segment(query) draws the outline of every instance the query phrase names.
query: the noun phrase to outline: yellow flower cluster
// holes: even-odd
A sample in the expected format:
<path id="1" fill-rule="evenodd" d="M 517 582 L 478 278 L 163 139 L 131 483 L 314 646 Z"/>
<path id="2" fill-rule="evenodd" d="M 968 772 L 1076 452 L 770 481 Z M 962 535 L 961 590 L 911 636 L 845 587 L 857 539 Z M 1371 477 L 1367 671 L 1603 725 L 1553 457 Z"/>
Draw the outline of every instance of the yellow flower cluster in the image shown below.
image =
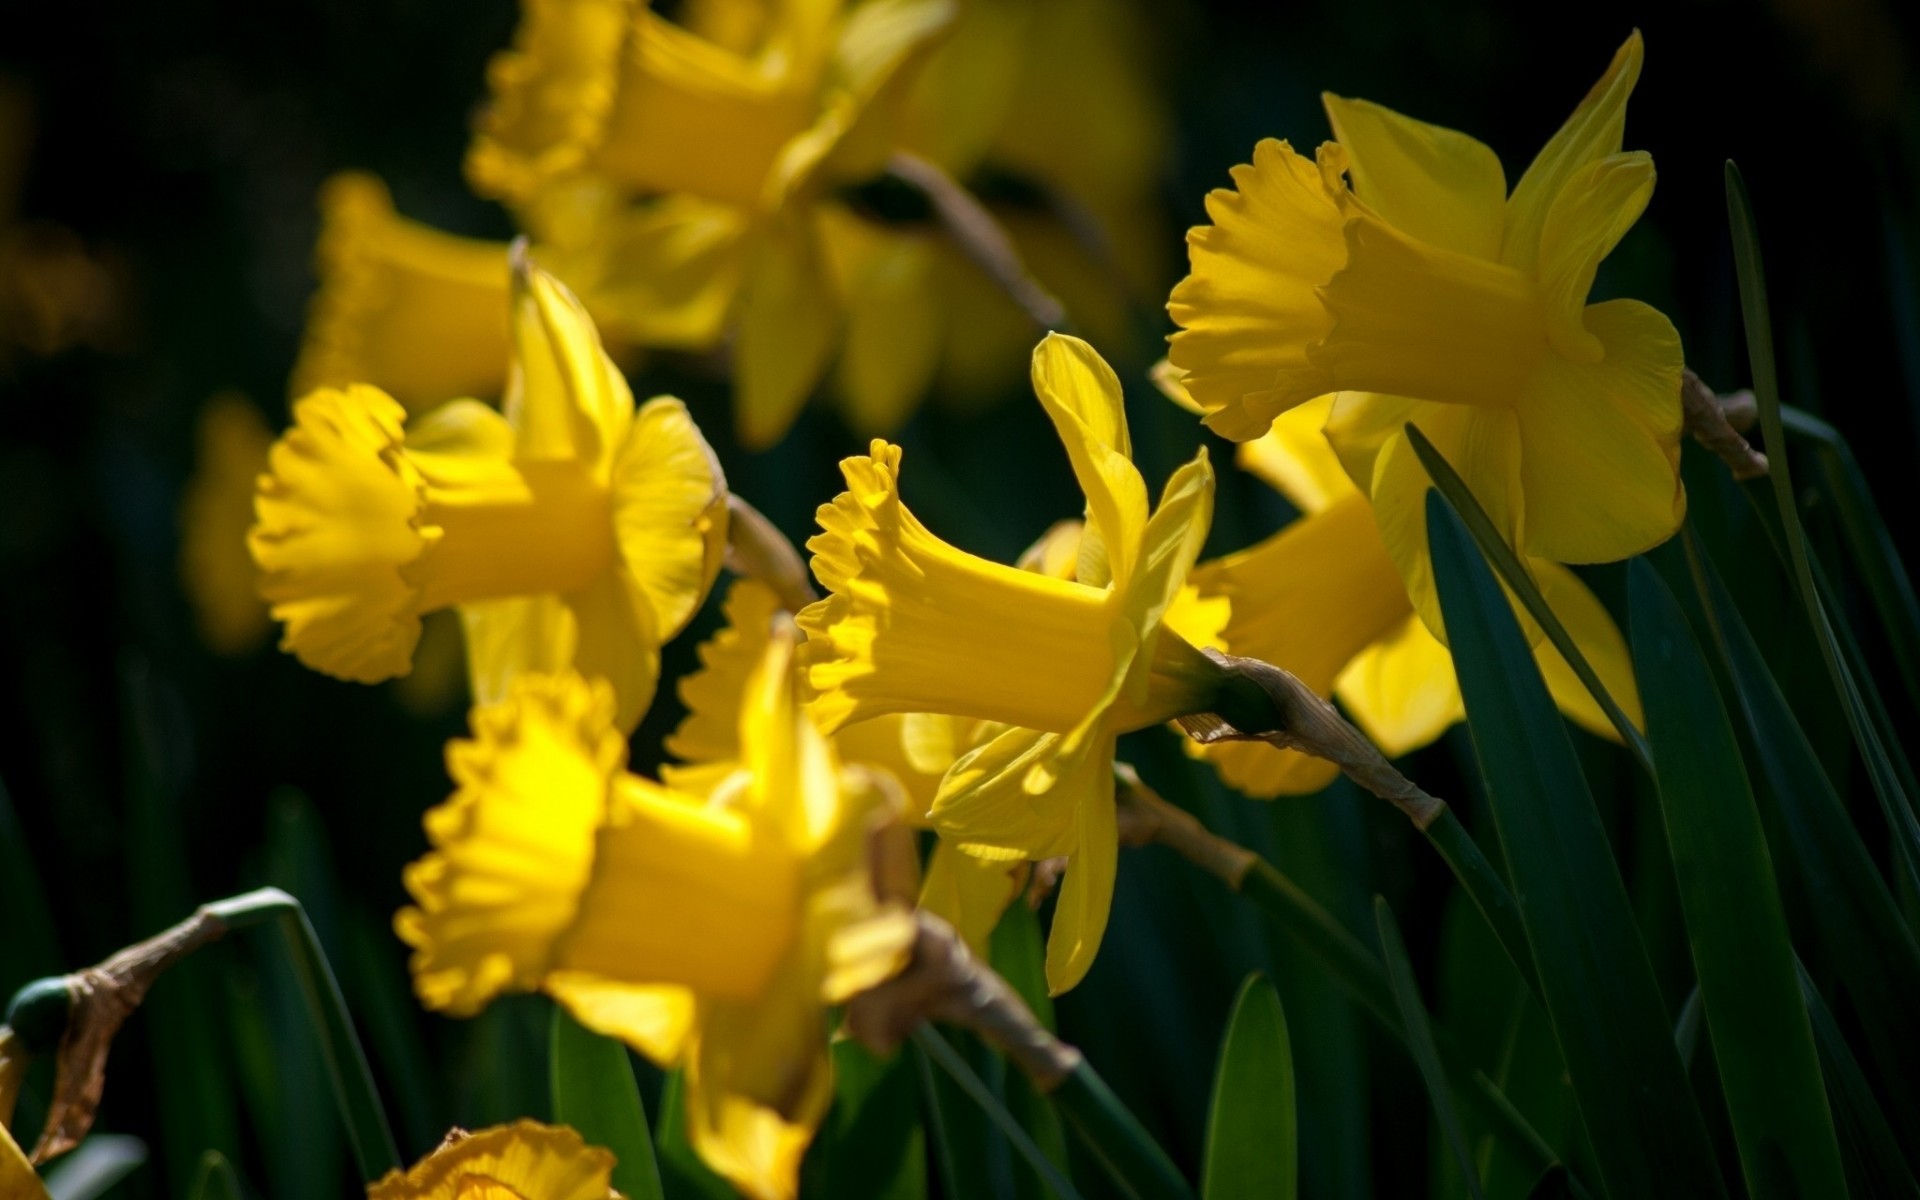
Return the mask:
<path id="1" fill-rule="evenodd" d="M 1625 105 L 1642 65 L 1637 33 L 1514 189 L 1481 143 L 1361 101 L 1326 98 L 1335 136 L 1310 159 L 1270 140 L 1213 195 L 1168 308 L 1179 328 L 1157 380 L 1302 513 L 1259 544 L 1204 562 L 1216 480 L 1203 447 L 1153 495 L 1135 460 L 1121 380 L 1087 340 L 1053 332 L 1032 349 L 1029 376 L 1085 501 L 1014 566 L 982 559 L 940 538 L 905 505 L 903 449 L 880 438 L 840 464 L 846 490 L 818 509 L 811 568 L 826 595 L 789 617 L 766 582 L 736 580 L 718 633 L 677 688 L 687 710 L 658 781 L 627 771 L 627 740 L 655 696 L 662 644 L 686 627 L 713 588 L 730 532 L 727 479 L 684 405 L 665 395 L 638 405 L 600 330 L 622 346 L 731 351 L 740 440 L 761 447 L 780 438 L 832 364 L 857 428 L 893 428 L 968 337 L 996 364 L 1011 326 L 975 318 L 951 248 L 866 210 L 902 154 L 958 177 L 1012 163 L 1059 194 L 1095 193 L 1112 233 L 1136 224 L 1158 124 L 1111 54 L 1058 63 L 1050 47 L 1128 37 L 1096 0 L 983 0 L 960 15 L 949 0 L 698 0 L 669 19 L 635 0 L 528 0 L 513 46 L 492 63 L 467 175 L 528 233 L 513 248 L 455 238 L 400 218 L 378 180 L 343 175 L 325 189 L 321 269 L 289 429 L 266 450 L 243 405 L 215 409 L 187 531 L 210 638 L 241 648 L 260 614 L 218 597 L 242 520 L 222 498 L 258 468 L 246 545 L 285 649 L 324 674 L 369 683 L 409 673 L 427 613 L 452 609 L 465 634 L 474 735 L 447 750 L 454 795 L 425 816 L 430 851 L 405 872 L 412 903 L 395 920 L 425 1006 L 469 1016 L 505 992 L 543 991 L 588 1026 L 685 1073 L 688 1136 L 706 1161 L 748 1195 L 786 1200 L 833 1093 L 826 1012 L 903 969 L 916 932 L 907 896 L 876 864 L 877 829 L 897 817 L 938 834 L 918 899 L 980 947 L 1039 861 L 1065 862 L 1045 959 L 1054 993 L 1084 979 L 1105 936 L 1119 861 L 1114 758 L 1120 736 L 1219 706 L 1234 677 L 1219 651 L 1285 666 L 1396 756 L 1433 741 L 1463 713 L 1427 558 L 1423 474 L 1404 427 L 1417 424 L 1472 487 L 1612 695 L 1640 719 L 1625 641 L 1599 601 L 1565 564 L 1616 561 L 1670 536 L 1685 510 L 1678 474 L 1680 343 L 1664 316 L 1634 300 L 1587 304 L 1596 269 L 1649 202 L 1652 161 L 1621 149 Z M 523 1123 L 462 1137 L 373 1187 L 374 1199 L 608 1196 L 609 1157 L 568 1132 Z M 1319 789 L 1334 766 L 1262 743 L 1196 747 L 1232 785 L 1257 798 Z M 1085 71 L 1113 98 L 1113 139 L 1060 127 L 1063 82 Z M 1536 652 L 1560 708 L 1602 736 L 1614 732 L 1564 660 L 1544 641 Z M 1152 278 L 1151 252 L 1116 259 L 1107 280 Z"/>

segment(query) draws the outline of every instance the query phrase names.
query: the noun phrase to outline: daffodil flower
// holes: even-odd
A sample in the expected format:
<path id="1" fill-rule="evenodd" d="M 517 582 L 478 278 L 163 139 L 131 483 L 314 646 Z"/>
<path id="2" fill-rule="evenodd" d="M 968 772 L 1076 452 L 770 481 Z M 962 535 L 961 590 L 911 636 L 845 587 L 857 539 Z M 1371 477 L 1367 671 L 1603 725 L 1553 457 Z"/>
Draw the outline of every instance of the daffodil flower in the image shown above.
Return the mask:
<path id="1" fill-rule="evenodd" d="M 681 763 L 661 768 L 666 784 L 701 795 L 713 790 L 720 779 L 737 770 L 741 755 L 739 712 L 750 696 L 748 685 L 774 632 L 781 605 L 771 588 L 744 577 L 731 585 L 724 606 L 726 626 L 698 648 L 701 669 L 681 678 L 677 687 L 688 714 L 664 745 Z M 830 738 L 843 766 L 879 775 L 898 789 L 904 804 L 902 814 L 911 825 L 925 829 L 942 778 L 955 760 L 991 727 L 979 722 L 933 714 L 891 714 L 842 727 Z M 995 924 L 1026 882 L 1025 863 L 992 862 L 960 853 L 951 843 L 939 841 L 928 862 L 919 905 L 953 925 L 970 947 L 983 954 Z"/>
<path id="2" fill-rule="evenodd" d="M 239 655 L 259 648 L 271 627 L 269 615 L 256 590 L 256 571 L 246 548 L 246 533 L 252 522 L 255 481 L 266 466 L 273 436 L 257 407 L 238 394 L 224 393 L 212 397 L 203 409 L 197 425 L 195 470 L 179 502 L 180 580 L 194 608 L 203 641 L 219 655 Z"/>
<path id="3" fill-rule="evenodd" d="M 415 991 L 429 1008 L 469 1016 L 503 991 L 544 990 L 589 1028 L 624 1040 L 661 1065 L 685 1067 L 688 1136 L 702 1159 L 747 1194 L 763 1200 L 792 1200 L 801 1155 L 833 1098 L 825 1009 L 879 983 L 906 965 L 915 933 L 911 913 L 878 897 L 868 864 L 869 827 L 886 811 L 886 793 L 843 775 L 831 747 L 799 704 L 792 667 L 792 635 L 772 637 L 740 709 L 738 765 L 699 796 L 629 774 L 608 686 L 571 675 L 522 675 L 502 703 L 475 710 L 473 740 L 450 746 L 448 763 L 459 790 L 425 819 L 433 852 L 407 869 L 405 883 L 417 906 L 400 912 L 395 928 L 411 947 Z"/>
<path id="4" fill-rule="evenodd" d="M 1466 714 L 1450 655 L 1416 614 L 1363 495 L 1348 479 L 1321 430 L 1335 397 L 1324 395 L 1279 415 L 1266 435 L 1238 446 L 1237 463 L 1282 493 L 1303 515 L 1277 533 L 1245 550 L 1196 566 L 1191 585 L 1199 598 L 1225 600 L 1231 612 L 1217 644 L 1227 652 L 1281 665 L 1322 696 L 1334 696 L 1370 739 L 1391 758 L 1430 744 Z M 1529 565 L 1547 600 L 1607 689 L 1637 725 L 1642 718 L 1628 647 L 1606 608 L 1570 569 L 1538 558 Z M 1338 769 L 1332 762 L 1257 742 L 1221 742 L 1206 746 L 1188 742 L 1189 752 L 1212 761 L 1228 784 L 1255 798 L 1314 792 L 1331 782 Z M 1618 741 L 1617 730 L 1556 649 L 1543 638 L 1534 646 L 1537 660 L 1560 710 L 1590 733 Z M 1175 402 L 1192 407 L 1176 369 L 1156 371 L 1156 381 Z"/>
<path id="5" fill-rule="evenodd" d="M 533 0 L 510 49 L 489 68 L 491 104 L 479 123 L 466 167 L 476 190 L 510 204 L 536 239 L 583 263 L 601 253 L 612 255 L 592 290 L 640 331 L 671 329 L 681 345 L 735 331 L 737 412 L 741 437 L 751 445 L 768 446 L 784 432 L 829 365 L 845 310 L 820 227 L 845 213 L 831 195 L 836 186 L 877 176 L 895 143 L 891 128 L 914 73 L 953 15 L 949 0 L 875 0 L 862 4 L 785 2 L 775 5 L 753 33 L 717 41 L 627 0 Z"/>
<path id="6" fill-rule="evenodd" d="M 471 399 L 449 402 L 402 429 L 406 410 L 385 392 L 366 384 L 317 391 L 295 404 L 295 425 L 276 443 L 259 484 L 249 545 L 261 573 L 260 592 L 286 627 L 282 645 L 316 670 L 347 680 L 374 682 L 408 672 L 425 613 L 456 606 L 464 621 L 473 691 L 481 701 L 499 698 L 515 673 L 573 667 L 613 683 L 621 729 L 631 729 L 649 704 L 657 679 L 659 647 L 691 618 L 717 573 L 726 531 L 725 477 L 681 402 L 657 397 L 636 410 L 626 382 L 604 353 L 590 318 L 566 289 L 522 256 L 517 263 L 512 304 L 513 349 L 504 415 Z"/>
<path id="7" fill-rule="evenodd" d="M 1112 770 L 1114 742 L 1118 734 L 1213 705 L 1220 668 L 1161 623 L 1195 559 L 1210 522 L 1213 478 L 1204 451 L 1170 478 L 1157 511 L 1149 517 L 1146 484 L 1132 463 L 1119 381 L 1089 345 L 1074 338 L 1051 334 L 1033 353 L 1034 388 L 1063 440 L 1087 501 L 1088 525 L 1074 583 L 980 559 L 939 540 L 908 511 L 899 496 L 900 449 L 876 440 L 868 456 L 842 461 L 849 490 L 818 512 L 823 532 L 809 542 L 815 574 L 831 594 L 800 614 L 809 682 L 820 694 L 815 708 L 829 730 L 888 713 L 942 713 L 998 722 L 1010 728 L 954 763 L 931 810 L 936 829 L 967 852 L 991 860 L 1070 858 L 1049 944 L 1047 977 L 1056 993 L 1074 986 L 1089 968 L 1105 928 L 1117 859 Z"/>
<path id="8" fill-rule="evenodd" d="M 589 1145 L 571 1128 L 523 1120 L 470 1133 L 456 1129 L 437 1149 L 404 1172 L 395 1170 L 368 1186 L 368 1200 L 619 1200 L 610 1183 L 616 1157 L 604 1148 Z"/>
<path id="9" fill-rule="evenodd" d="M 1625 106 L 1642 67 L 1642 43 L 1637 32 L 1509 194 L 1499 161 L 1487 147 L 1464 134 L 1415 121 L 1370 103 L 1325 97 L 1336 138 L 1309 161 L 1278 140 L 1259 143 L 1252 165 L 1234 169 L 1234 187 L 1207 198 L 1212 224 L 1188 235 L 1192 272 L 1174 291 L 1168 309 L 1181 327 L 1169 356 L 1214 429 L 1239 441 L 1261 437 L 1279 413 L 1336 392 L 1325 429 L 1348 474 L 1369 495 L 1387 550 L 1430 629 L 1443 634 L 1426 546 L 1423 495 L 1429 483 L 1402 429 L 1416 423 L 1462 475 L 1512 545 L 1536 559 L 1583 564 L 1621 559 L 1660 543 L 1678 527 L 1686 503 L 1679 477 L 1681 345 L 1669 320 L 1637 300 L 1586 303 L 1598 266 L 1643 212 L 1655 183 L 1649 155 L 1621 151 Z"/>
<path id="10" fill-rule="evenodd" d="M 7 1025 L 0 1025 L 0 1196 L 10 1200 L 48 1200 L 48 1193 L 44 1184 L 9 1129 L 17 1096 L 28 1066 L 28 1058 L 12 1030 Z"/>

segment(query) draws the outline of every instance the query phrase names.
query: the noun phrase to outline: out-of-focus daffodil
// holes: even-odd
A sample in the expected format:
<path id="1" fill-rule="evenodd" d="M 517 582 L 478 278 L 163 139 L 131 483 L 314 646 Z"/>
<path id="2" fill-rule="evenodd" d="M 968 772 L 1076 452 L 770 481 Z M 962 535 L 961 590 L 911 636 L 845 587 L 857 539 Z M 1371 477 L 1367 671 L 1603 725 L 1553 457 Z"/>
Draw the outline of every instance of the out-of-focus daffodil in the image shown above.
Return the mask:
<path id="1" fill-rule="evenodd" d="M 1106 926 L 1117 856 L 1112 770 L 1114 739 L 1123 732 L 1213 705 L 1220 669 L 1161 623 L 1184 583 L 1210 522 L 1213 479 L 1204 452 L 1175 473 L 1150 518 L 1145 483 L 1132 463 L 1119 382 L 1091 348 L 1077 339 L 1051 334 L 1033 354 L 1034 387 L 1064 442 L 1088 503 L 1088 529 L 1080 548 L 1076 583 L 975 558 L 938 539 L 907 511 L 899 496 L 900 449 L 877 441 L 868 456 L 841 463 L 850 489 L 818 513 L 823 532 L 809 542 L 816 576 L 831 594 L 801 614 L 810 684 L 821 694 L 816 708 L 830 730 L 885 713 L 942 713 L 998 722 L 1010 728 L 959 759 L 944 780 L 931 814 L 939 833 L 978 857 L 1002 860 L 1070 857 L 1049 946 L 1047 976 L 1056 993 L 1076 984 L 1090 965 Z"/>
<path id="2" fill-rule="evenodd" d="M 1238 447 L 1238 464 L 1280 491 L 1303 515 L 1283 530 L 1246 550 L 1198 565 L 1192 576 L 1198 597 L 1225 600 L 1231 613 L 1219 640 L 1223 650 L 1283 666 L 1322 696 L 1334 696 L 1382 751 L 1393 758 L 1428 744 L 1466 715 L 1451 657 L 1416 614 L 1363 496 L 1347 478 L 1321 430 L 1335 397 L 1325 395 L 1279 415 L 1266 435 Z M 1537 558 L 1529 565 L 1544 595 L 1608 690 L 1637 724 L 1642 718 L 1627 643 L 1599 599 L 1566 567 Z M 1338 769 L 1329 761 L 1259 743 L 1223 742 L 1204 747 L 1188 742 L 1191 752 L 1213 761 L 1228 784 L 1259 798 L 1316 791 L 1331 781 Z M 1556 703 L 1569 718 L 1599 736 L 1617 740 L 1616 730 L 1557 650 L 1543 638 L 1534 651 Z M 1191 407 L 1176 370 L 1160 370 L 1155 379 L 1175 402 Z"/>
<path id="3" fill-rule="evenodd" d="M 1387 548 L 1429 628 L 1442 630 L 1425 538 L 1423 495 L 1429 483 L 1402 429 L 1415 422 L 1456 467 L 1512 545 L 1534 558 L 1566 563 L 1610 562 L 1644 550 L 1671 535 L 1685 511 L 1679 475 L 1681 343 L 1667 318 L 1631 299 L 1586 304 L 1598 266 L 1643 212 L 1655 183 L 1651 157 L 1621 150 L 1626 103 L 1642 67 L 1642 45 L 1637 32 L 1509 195 L 1501 166 L 1489 148 L 1464 134 L 1414 121 L 1368 102 L 1325 98 L 1336 137 L 1310 161 L 1279 141 L 1261 142 L 1251 165 L 1234 169 L 1235 188 L 1208 197 L 1211 224 L 1188 235 L 1192 272 L 1175 290 L 1168 308 L 1180 326 L 1169 355 L 1214 429 L 1239 441 L 1263 436 L 1275 416 L 1322 395 L 1339 393 L 1324 427 L 1346 470 L 1369 496 Z"/>
<path id="4" fill-rule="evenodd" d="M 909 911 L 876 896 L 867 847 L 874 821 L 886 815 L 887 792 L 842 774 L 832 748 L 798 702 L 790 635 L 773 636 L 740 708 L 739 764 L 701 796 L 654 783 L 624 771 L 625 742 L 612 724 L 612 692 L 573 676 L 522 675 L 503 703 L 475 711 L 475 740 L 452 745 L 448 762 L 460 790 L 425 821 L 434 851 L 408 869 L 405 882 L 417 905 L 400 913 L 395 927 L 410 946 L 417 993 L 430 1008 L 468 1016 L 502 991 L 544 989 L 590 1029 L 621 1038 L 663 1066 L 685 1067 L 688 1137 L 705 1162 L 752 1197 L 788 1200 L 796 1193 L 798 1164 L 833 1095 L 825 1009 L 891 977 L 909 958 L 915 927 Z"/>
<path id="5" fill-rule="evenodd" d="M 253 497 L 257 476 L 266 469 L 273 436 L 256 407 L 242 396 L 226 392 L 211 398 L 198 419 L 196 468 L 183 493 L 180 508 L 180 579 L 194 607 L 202 639 L 218 654 L 237 655 L 257 648 L 271 627 L 269 615 L 256 590 L 256 570 L 247 550 L 246 532 L 253 521 Z"/>
<path id="6" fill-rule="evenodd" d="M 725 604 L 726 626 L 698 649 L 702 669 L 681 679 L 677 687 L 689 713 L 665 745 L 684 765 L 662 767 L 663 781 L 692 792 L 709 792 L 715 781 L 736 770 L 741 759 L 739 710 L 749 697 L 748 685 L 772 635 L 781 606 L 773 591 L 755 580 L 742 578 L 731 586 Z M 904 804 L 903 815 L 909 823 L 925 829 L 943 775 L 957 758 L 980 739 L 984 723 L 939 715 L 892 713 L 840 728 L 830 739 L 844 766 L 881 774 L 899 788 Z M 1025 863 L 994 862 L 959 853 L 950 842 L 939 841 L 928 864 L 919 905 L 952 924 L 970 946 L 982 954 L 994 926 L 1026 880 Z"/>
<path id="7" fill-rule="evenodd" d="M 825 371 L 840 336 L 844 305 L 821 227 L 846 215 L 834 189 L 878 176 L 895 144 L 892 126 L 915 71 L 953 16 L 950 0 L 867 0 L 863 3 L 787 1 L 771 5 L 762 19 L 704 16 L 697 31 L 626 0 L 539 0 L 528 5 L 513 48 L 497 57 L 488 72 L 492 98 L 468 157 L 468 176 L 478 190 L 509 203 L 532 234 L 590 274 L 590 260 L 612 252 L 592 287 L 624 331 L 670 331 L 679 345 L 734 332 L 738 423 L 743 441 L 760 446 L 778 440 Z"/>
<path id="8" fill-rule="evenodd" d="M 456 1129 L 438 1148 L 405 1172 L 395 1170 L 368 1186 L 369 1200 L 618 1200 L 610 1181 L 616 1157 L 606 1149 L 588 1145 L 572 1128 L 522 1121 L 469 1133 Z"/>
<path id="9" fill-rule="evenodd" d="M 378 387 L 416 413 L 455 397 L 496 398 L 504 387 L 509 356 L 509 245 L 457 237 L 400 216 L 380 179 L 362 172 L 346 172 L 329 179 L 320 192 L 321 231 L 314 262 L 320 286 L 311 303 L 303 344 L 289 384 L 296 398 L 323 387 L 342 388 L 358 383 Z"/>
<path id="10" fill-rule="evenodd" d="M 657 678 L 659 647 L 692 617 L 717 573 L 726 531 L 725 482 L 717 463 L 680 401 L 661 396 L 638 408 L 581 306 L 563 286 L 523 258 L 516 269 L 512 303 L 513 346 L 504 415 L 473 400 L 452 401 L 402 428 L 405 411 L 391 396 L 367 384 L 318 391 L 295 404 L 295 424 L 272 449 L 269 474 L 261 476 L 249 545 L 261 572 L 261 593 L 285 627 L 284 646 L 311 667 L 339 678 L 373 683 L 408 671 L 425 612 L 457 606 L 464 621 L 473 694 L 482 701 L 498 699 L 516 673 L 573 667 L 613 683 L 621 728 L 631 729 L 650 701 Z"/>
<path id="11" fill-rule="evenodd" d="M 9 1027 L 0 1024 L 0 1196 L 10 1200 L 49 1200 L 45 1186 L 9 1130 L 15 1104 L 28 1064 L 28 1058 L 17 1037 Z"/>

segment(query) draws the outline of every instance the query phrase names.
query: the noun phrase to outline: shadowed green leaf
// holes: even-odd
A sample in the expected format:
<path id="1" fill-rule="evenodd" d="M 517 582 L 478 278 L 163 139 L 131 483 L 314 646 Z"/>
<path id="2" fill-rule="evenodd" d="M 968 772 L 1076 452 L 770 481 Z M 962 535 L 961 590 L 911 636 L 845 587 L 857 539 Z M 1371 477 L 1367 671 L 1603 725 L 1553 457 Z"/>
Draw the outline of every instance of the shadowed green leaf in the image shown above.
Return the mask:
<path id="1" fill-rule="evenodd" d="M 1770 856 L 1737 742 L 1700 650 L 1676 601 L 1649 565 L 1637 559 L 1629 565 L 1632 647 L 1658 773 L 1659 793 L 1706 1020 L 1749 1192 L 1757 1198 L 1844 1194 L 1846 1184 Z"/>
<path id="2" fill-rule="evenodd" d="M 688 1142 L 685 1127 L 684 1078 L 680 1069 L 667 1073 L 660 1103 L 660 1113 L 656 1131 L 657 1158 L 667 1200 L 734 1200 L 737 1194 L 731 1186 L 701 1160 Z"/>
<path id="3" fill-rule="evenodd" d="M 996 926 L 989 945 L 990 965 L 1013 987 L 1048 1031 L 1056 1028 L 1053 1001 L 1047 990 L 1044 965 L 1045 945 L 1037 913 L 1025 903 L 1012 903 Z M 1005 1100 L 1010 1114 L 1027 1130 L 1044 1155 L 1065 1175 L 1069 1162 L 1065 1127 L 1051 1101 L 1040 1094 L 1025 1076 L 1016 1071 L 1006 1073 Z M 1021 1200 L 1036 1200 L 1051 1192 L 1025 1162 L 1015 1162 L 1013 1172 L 1014 1193 Z"/>
<path id="4" fill-rule="evenodd" d="M 1920 1191 L 1910 1167 L 1872 1089 L 1845 1040 L 1834 1017 L 1802 965 L 1796 962 L 1797 979 L 1802 989 L 1834 1113 L 1852 1194 L 1860 1200 L 1915 1200 Z"/>
<path id="5" fill-rule="evenodd" d="M 1376 924 L 1390 985 L 1407 1034 L 1407 1043 L 1421 1074 L 1438 1125 L 1472 1196 L 1484 1200 L 1484 1192 L 1456 1110 L 1451 1088 L 1438 1055 L 1428 1017 L 1400 931 L 1384 898 L 1375 896 Z"/>
<path id="6" fill-rule="evenodd" d="M 835 1094 L 833 1104 L 804 1161 L 801 1189 L 802 1200 L 835 1200 L 839 1197 L 872 1197 L 876 1200 L 921 1200 L 928 1195 L 926 1133 L 921 1119 L 917 1072 L 911 1055 L 901 1052 L 882 1060 L 856 1041 L 849 1039 L 834 1043 Z"/>
<path id="7" fill-rule="evenodd" d="M 1703 1124 L 1675 1049 L 1669 1020 L 1603 827 L 1565 731 L 1509 604 L 1457 515 L 1438 492 L 1427 493 L 1427 518 L 1434 569 L 1479 768 L 1484 777 L 1548 1011 L 1563 1052 L 1579 1109 L 1607 1190 L 1616 1196 L 1699 1198 L 1725 1195 Z"/>
<path id="8" fill-rule="evenodd" d="M 242 1200 L 244 1194 L 238 1177 L 228 1160 L 217 1151 L 209 1150 L 202 1157 L 195 1182 L 188 1200 Z"/>
<path id="9" fill-rule="evenodd" d="M 1201 1188 L 1202 1200 L 1293 1200 L 1299 1189 L 1298 1134 L 1294 1067 L 1285 1014 L 1277 991 L 1266 977 L 1256 972 L 1244 981 L 1234 1005 L 1218 1059 L 1208 1120 Z"/>
<path id="10" fill-rule="evenodd" d="M 645 1112 L 625 1044 L 581 1027 L 560 1004 L 553 1007 L 550 1068 L 553 1117 L 557 1123 L 573 1127 L 589 1143 L 607 1148 L 616 1156 L 612 1185 L 629 1200 L 662 1200 L 663 1192 Z"/>

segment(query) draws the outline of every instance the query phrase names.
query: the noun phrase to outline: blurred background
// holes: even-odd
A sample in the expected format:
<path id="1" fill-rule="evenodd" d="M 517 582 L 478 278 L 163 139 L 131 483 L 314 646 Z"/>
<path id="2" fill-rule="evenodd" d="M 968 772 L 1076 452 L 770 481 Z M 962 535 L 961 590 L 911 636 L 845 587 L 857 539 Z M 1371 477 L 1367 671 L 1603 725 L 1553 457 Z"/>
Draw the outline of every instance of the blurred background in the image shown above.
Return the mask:
<path id="1" fill-rule="evenodd" d="M 235 470 L 202 418 L 217 405 L 283 426 L 313 279 L 319 184 L 342 168 L 375 172 L 404 215 L 461 235 L 510 237 L 506 213 L 469 192 L 460 170 L 486 61 L 515 28 L 513 0 L 7 4 L 0 47 L 0 996 L 38 975 L 80 967 L 183 917 L 196 903 L 270 881 L 305 901 L 347 989 L 409 1158 L 451 1126 L 546 1114 L 544 1001 L 525 997 L 465 1023 L 425 1016 L 412 1001 L 389 916 L 401 901 L 399 867 L 423 851 L 420 814 L 447 793 L 442 746 L 466 725 L 458 639 L 431 627 L 415 676 L 373 689 L 324 679 L 279 652 L 259 615 L 193 598 L 226 559 L 182 557 L 196 467 Z M 1627 145 L 1652 151 L 1661 177 L 1650 211 L 1603 269 L 1597 292 L 1647 299 L 1674 318 L 1694 369 L 1724 390 L 1746 379 L 1721 173 L 1728 157 L 1744 169 L 1758 209 L 1791 402 L 1824 415 L 1850 438 L 1904 551 L 1914 555 L 1920 484 L 1920 96 L 1908 81 L 1920 38 L 1920 8 L 1890 0 L 1702 0 L 1545 6 L 1508 0 L 1238 4 L 1072 1 L 1104 36 L 1054 45 L 1027 65 L 1049 120 L 1003 146 L 1007 163 L 1060 146 L 1107 144 L 1134 201 L 1108 234 L 1120 271 L 1061 267 L 1060 294 L 1095 311 L 1081 326 L 1126 380 L 1140 463 L 1154 487 L 1205 435 L 1145 382 L 1171 328 L 1160 305 L 1185 268 L 1181 234 L 1262 136 L 1307 148 L 1328 136 L 1320 91 L 1368 98 L 1486 140 L 1515 179 L 1636 25 L 1647 35 L 1647 69 L 1630 109 Z M 1058 1022 L 1184 1166 L 1197 1163 L 1213 1063 L 1233 989 L 1255 968 L 1279 980 L 1299 1059 L 1306 1196 L 1420 1195 L 1449 1189 L 1413 1065 L 1253 913 L 1160 851 L 1125 859 L 1109 942 L 1088 982 L 1058 1004 Z M 260 1194 L 297 1200 L 348 1195 L 353 1181 L 327 1086 L 278 957 L 244 940 L 213 949 L 166 978 L 116 1048 L 101 1128 L 144 1138 L 154 1157 L 113 1194 L 141 1198 L 182 1192 L 202 1149 L 224 1148 Z M 1158 790 L 1267 854 L 1363 932 L 1375 891 L 1395 903 L 1433 1004 L 1491 1065 L 1531 1052 L 1484 981 L 1509 969 L 1400 816 L 1346 788 L 1264 804 L 1233 796 L 1157 729 L 1123 748 Z M 1011 311 L 981 318 L 1022 332 L 998 358 L 949 361 L 905 428 L 908 502 L 951 542 L 1006 561 L 1079 502 L 1065 459 L 1024 382 L 1025 331 Z M 834 462 L 866 444 L 829 403 L 814 403 L 780 446 L 750 454 L 733 439 L 727 385 L 711 361 L 653 354 L 632 361 L 635 392 L 687 398 L 738 490 L 798 541 L 839 486 Z M 1656 962 L 1676 1009 L 1689 980 L 1658 823 L 1620 751 L 1576 733 L 1615 833 Z M 1762 636 L 1786 618 L 1783 584 L 1731 485 L 1688 447 L 1692 510 Z M 1229 447 L 1213 443 L 1223 482 L 1210 555 L 1252 544 L 1289 518 L 1284 500 L 1227 467 Z M 1816 662 L 1776 661 L 1808 727 L 1842 773 L 1850 750 Z M 1493 837 L 1453 761 L 1470 748 L 1459 729 L 1410 763 L 1412 777 L 1460 806 L 1485 845 Z M 666 687 L 632 742 L 636 767 L 650 768 L 681 711 Z M 973 183 L 1018 230 L 1038 219 L 990 164 Z M 665 679 L 684 674 L 716 618 L 718 594 L 698 623 L 667 649 Z M 1105 71 L 1125 76 L 1127 105 L 1074 82 Z M 1583 573 L 1610 604 L 1620 597 L 1618 571 Z"/>

